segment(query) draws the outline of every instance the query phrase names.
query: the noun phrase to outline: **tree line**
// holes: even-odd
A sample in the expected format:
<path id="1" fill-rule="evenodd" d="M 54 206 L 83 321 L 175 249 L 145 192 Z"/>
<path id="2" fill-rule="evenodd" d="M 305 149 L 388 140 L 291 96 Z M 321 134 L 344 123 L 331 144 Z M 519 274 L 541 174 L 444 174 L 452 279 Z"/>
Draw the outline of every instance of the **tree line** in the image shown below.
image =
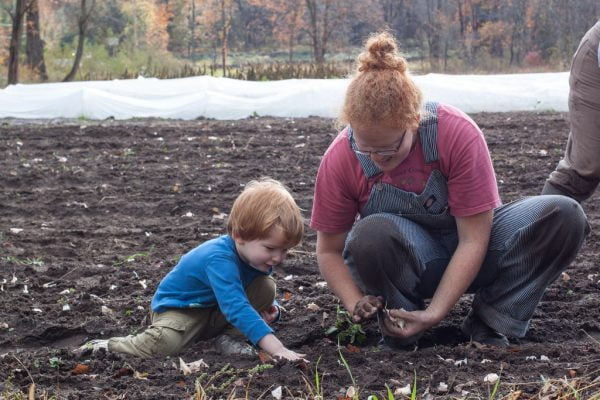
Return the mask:
<path id="1" fill-rule="evenodd" d="M 426 70 L 440 72 L 497 68 L 550 66 L 556 68 L 565 68 L 582 35 L 597 21 L 600 14 L 600 3 L 596 0 L 101 0 L 3 0 L 0 20 L 4 38 L 8 38 L 8 50 L 0 58 L 7 67 L 8 84 L 19 82 L 19 65 L 33 71 L 42 82 L 48 79 L 45 57 L 48 50 L 71 45 L 75 48 L 70 69 L 62 79 L 68 81 L 76 78 L 86 46 L 101 46 L 111 55 L 144 50 L 191 62 L 207 58 L 227 76 L 231 51 L 253 53 L 284 53 L 287 63 L 298 61 L 298 49 L 309 49 L 311 62 L 318 66 L 323 65 L 341 49 L 360 46 L 368 33 L 388 28 L 398 37 L 402 51 L 421 60 Z"/>

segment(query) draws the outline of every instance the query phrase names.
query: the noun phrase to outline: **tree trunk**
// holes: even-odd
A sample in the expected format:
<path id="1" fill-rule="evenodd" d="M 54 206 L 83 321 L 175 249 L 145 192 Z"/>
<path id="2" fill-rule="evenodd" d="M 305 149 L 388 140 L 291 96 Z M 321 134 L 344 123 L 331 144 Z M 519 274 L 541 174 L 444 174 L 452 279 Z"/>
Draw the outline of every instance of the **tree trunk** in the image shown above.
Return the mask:
<path id="1" fill-rule="evenodd" d="M 26 63 L 32 70 L 38 74 L 42 81 L 47 81 L 48 77 L 44 57 L 44 42 L 40 36 L 40 28 L 39 17 L 38 0 L 32 0 L 31 5 L 27 13 L 26 18 L 27 23 L 26 36 L 27 40 L 26 45 Z"/>
<path id="2" fill-rule="evenodd" d="M 29 0 L 16 0 L 14 14 L 10 13 L 12 20 L 12 24 L 11 37 L 9 47 L 8 74 L 8 84 L 16 84 L 19 80 L 18 73 L 19 51 L 22 32 L 23 18 L 29 6 Z"/>
<path id="3" fill-rule="evenodd" d="M 319 50 L 319 28 L 318 19 L 317 0 L 306 0 L 306 5 L 309 12 L 309 20 L 310 28 L 308 32 L 311 38 L 312 42 L 312 48 L 313 56 L 315 63 L 319 64 L 321 60 L 319 58 L 320 51 Z"/>
<path id="4" fill-rule="evenodd" d="M 293 61 L 293 55 L 295 43 L 295 33 L 296 35 L 295 29 L 295 25 L 291 27 L 288 44 L 289 60 L 290 63 L 294 62 Z"/>
<path id="5" fill-rule="evenodd" d="M 87 29 L 87 25 L 92 12 L 95 5 L 95 0 L 92 0 L 91 8 L 87 9 L 87 0 L 81 0 L 81 13 L 78 24 L 79 33 L 78 40 L 78 44 L 74 61 L 71 71 L 67 75 L 63 80 L 63 82 L 68 82 L 73 80 L 76 75 L 78 71 L 80 62 L 83 54 L 85 38 L 85 34 Z"/>
<path id="6" fill-rule="evenodd" d="M 196 4 L 195 0 L 191 0 L 191 12 L 189 24 L 190 32 L 190 38 L 188 48 L 188 56 L 192 61 L 195 60 L 195 45 L 196 47 L 195 39 L 196 17 Z"/>
<path id="7" fill-rule="evenodd" d="M 225 3 L 229 0 L 221 0 L 221 15 L 223 26 L 222 24 L 221 37 L 221 47 L 222 63 L 222 67 L 223 77 L 226 77 L 227 73 L 226 68 L 227 64 L 228 48 L 228 36 L 231 24 L 231 15 L 226 9 L 227 4 Z"/>

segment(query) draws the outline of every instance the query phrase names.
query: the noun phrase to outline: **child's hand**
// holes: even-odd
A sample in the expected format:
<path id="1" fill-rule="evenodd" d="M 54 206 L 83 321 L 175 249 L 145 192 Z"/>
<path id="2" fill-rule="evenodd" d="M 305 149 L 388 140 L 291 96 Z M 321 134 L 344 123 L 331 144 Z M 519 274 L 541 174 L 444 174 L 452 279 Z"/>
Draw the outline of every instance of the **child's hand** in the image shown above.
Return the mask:
<path id="1" fill-rule="evenodd" d="M 272 305 L 269 309 L 261 311 L 260 314 L 263 319 L 267 324 L 271 324 L 272 323 L 276 320 L 279 315 L 280 311 L 279 307 L 275 306 L 276 305 Z"/>
<path id="2" fill-rule="evenodd" d="M 277 351 L 272 354 L 273 358 L 285 359 L 291 361 L 299 361 L 297 360 L 303 361 L 308 363 L 308 361 L 303 357 L 306 357 L 306 354 L 303 354 L 297 353 L 284 347 L 281 348 L 281 349 Z"/>
<path id="3" fill-rule="evenodd" d="M 380 296 L 365 295 L 355 305 L 352 317 L 353 322 L 357 323 L 362 321 L 366 319 L 372 318 L 383 306 L 383 298 Z"/>

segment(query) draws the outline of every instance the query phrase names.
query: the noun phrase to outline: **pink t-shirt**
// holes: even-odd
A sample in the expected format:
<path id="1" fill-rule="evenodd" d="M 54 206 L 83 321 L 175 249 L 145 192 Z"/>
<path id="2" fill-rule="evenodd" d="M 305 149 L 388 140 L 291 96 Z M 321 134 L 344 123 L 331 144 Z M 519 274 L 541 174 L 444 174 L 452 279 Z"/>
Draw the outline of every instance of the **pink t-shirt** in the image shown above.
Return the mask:
<path id="1" fill-rule="evenodd" d="M 339 134 L 331 144 L 322 159 L 315 182 L 315 192 L 310 226 L 315 230 L 330 233 L 346 232 L 350 230 L 360 211 L 366 205 L 373 185 L 380 182 L 391 184 L 403 190 L 420 194 L 424 189 L 431 172 L 437 168 L 446 177 L 448 188 L 448 201 L 450 214 L 456 217 L 470 216 L 493 209 L 501 204 L 492 163 L 487 146 L 482 133 L 474 121 L 461 111 L 448 105 L 439 105 L 438 110 L 437 144 L 439 161 L 429 164 L 425 163 L 421 143 L 418 139 L 406 159 L 394 169 L 367 179 L 356 155 L 350 148 L 346 129 Z"/>

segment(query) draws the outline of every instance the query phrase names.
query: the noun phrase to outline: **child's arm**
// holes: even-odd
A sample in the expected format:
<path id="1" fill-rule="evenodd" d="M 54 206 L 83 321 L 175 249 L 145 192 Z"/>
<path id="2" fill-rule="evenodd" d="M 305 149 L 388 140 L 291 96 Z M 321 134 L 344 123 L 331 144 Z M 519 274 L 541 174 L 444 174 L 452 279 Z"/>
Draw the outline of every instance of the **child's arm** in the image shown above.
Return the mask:
<path id="1" fill-rule="evenodd" d="M 305 354 L 300 354 L 286 348 L 277 337 L 273 334 L 267 334 L 258 342 L 258 346 L 269 354 L 275 358 L 283 358 L 291 361 L 300 360 L 304 360 Z"/>
<path id="2" fill-rule="evenodd" d="M 260 314 L 263 319 L 268 324 L 272 324 L 277 322 L 280 320 L 282 311 L 281 308 L 276 301 L 275 301 L 272 306 L 268 309 L 260 312 Z"/>

